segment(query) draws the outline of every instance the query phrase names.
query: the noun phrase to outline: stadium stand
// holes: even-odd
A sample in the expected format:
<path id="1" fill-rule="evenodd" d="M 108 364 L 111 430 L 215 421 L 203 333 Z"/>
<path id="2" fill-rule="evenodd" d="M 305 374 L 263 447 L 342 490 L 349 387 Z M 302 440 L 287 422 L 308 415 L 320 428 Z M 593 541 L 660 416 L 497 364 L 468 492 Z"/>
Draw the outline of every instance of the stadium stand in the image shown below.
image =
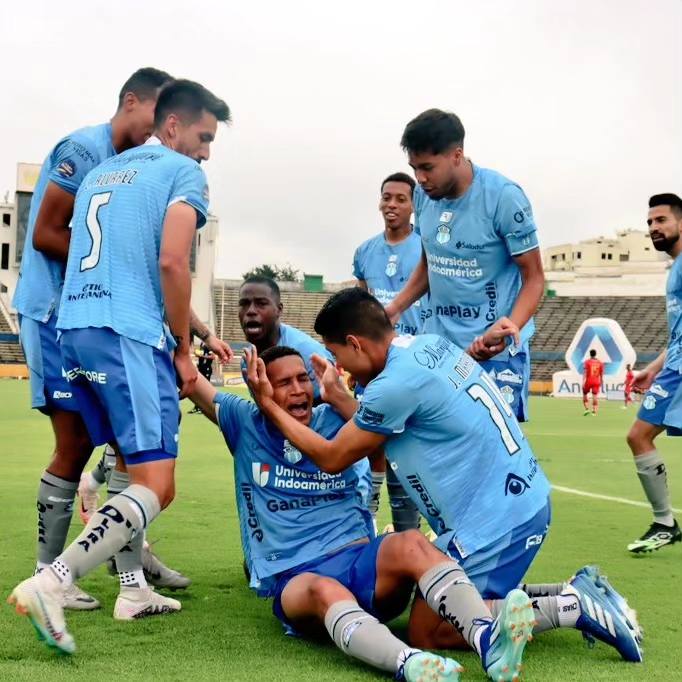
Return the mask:
<path id="1" fill-rule="evenodd" d="M 14 333 L 7 317 L 3 306 L 0 306 L 0 364 L 12 364 L 25 362 L 22 350 L 18 340 L 18 336 Z"/>
<path id="2" fill-rule="evenodd" d="M 569 345 L 582 322 L 591 317 L 605 317 L 618 321 L 637 353 L 640 366 L 654 358 L 664 346 L 667 336 L 667 328 L 664 297 L 557 297 L 544 299 L 535 318 L 537 330 L 532 342 L 532 379 L 536 381 L 551 381 L 553 373 L 567 368 L 564 357 Z M 244 343 L 237 316 L 238 289 L 219 283 L 214 288 L 215 319 L 218 333 L 236 349 L 239 355 Z M 313 293 L 282 291 L 282 299 L 284 306 L 282 321 L 300 328 L 314 336 L 313 324 L 317 312 L 332 293 Z M 239 361 L 234 361 L 225 371 L 239 371 Z"/>

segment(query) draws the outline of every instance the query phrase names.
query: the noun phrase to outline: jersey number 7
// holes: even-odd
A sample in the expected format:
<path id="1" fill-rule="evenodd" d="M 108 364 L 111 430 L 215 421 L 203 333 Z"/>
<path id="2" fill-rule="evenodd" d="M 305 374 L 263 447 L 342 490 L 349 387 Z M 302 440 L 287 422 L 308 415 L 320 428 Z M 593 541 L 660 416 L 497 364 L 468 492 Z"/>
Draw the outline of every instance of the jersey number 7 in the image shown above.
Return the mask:
<path id="1" fill-rule="evenodd" d="M 112 193 L 112 191 L 94 194 L 90 200 L 88 207 L 86 219 L 86 225 L 92 241 L 91 249 L 89 254 L 81 259 L 80 264 L 80 271 L 82 272 L 96 267 L 99 263 L 102 244 L 102 232 L 98 216 L 99 209 L 109 203 Z"/>

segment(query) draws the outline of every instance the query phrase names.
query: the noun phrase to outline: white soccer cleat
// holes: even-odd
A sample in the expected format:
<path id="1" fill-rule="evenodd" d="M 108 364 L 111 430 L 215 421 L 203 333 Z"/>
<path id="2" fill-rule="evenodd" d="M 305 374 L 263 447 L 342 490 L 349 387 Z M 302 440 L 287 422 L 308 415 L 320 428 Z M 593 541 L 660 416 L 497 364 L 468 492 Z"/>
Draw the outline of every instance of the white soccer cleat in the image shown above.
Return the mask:
<path id="1" fill-rule="evenodd" d="M 62 605 L 64 609 L 75 610 L 95 610 L 100 608 L 101 606 L 99 601 L 84 591 L 74 583 L 63 591 L 63 600 Z"/>
<path id="2" fill-rule="evenodd" d="M 82 472 L 77 493 L 80 499 L 78 508 L 80 518 L 84 525 L 87 525 L 92 516 L 99 506 L 99 494 L 98 490 L 94 490 L 88 485 L 91 478 L 90 472 Z"/>
<path id="3" fill-rule="evenodd" d="M 115 604 L 113 616 L 115 620 L 130 621 L 153 616 L 170 614 L 181 610 L 181 603 L 177 600 L 156 593 L 150 586 L 146 588 L 121 588 L 120 592 Z"/>
<path id="4" fill-rule="evenodd" d="M 57 649 L 60 653 L 71 654 L 75 651 L 76 647 L 73 637 L 67 630 L 62 606 L 63 598 L 63 591 L 60 581 L 49 571 L 44 571 L 25 580 L 15 587 L 8 599 L 8 603 L 14 605 L 17 614 L 28 616 L 36 631 L 39 640 L 44 641 L 48 647 Z"/>

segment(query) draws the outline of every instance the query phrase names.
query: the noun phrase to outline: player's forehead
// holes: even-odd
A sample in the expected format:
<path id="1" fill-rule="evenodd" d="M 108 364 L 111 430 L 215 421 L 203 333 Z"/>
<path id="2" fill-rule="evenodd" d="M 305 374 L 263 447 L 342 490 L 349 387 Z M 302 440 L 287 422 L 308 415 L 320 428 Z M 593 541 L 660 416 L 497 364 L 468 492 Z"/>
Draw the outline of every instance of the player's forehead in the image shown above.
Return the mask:
<path id="1" fill-rule="evenodd" d="M 290 355 L 278 358 L 272 361 L 267 365 L 266 370 L 268 377 L 272 383 L 280 382 L 288 379 L 292 379 L 305 374 L 307 377 L 307 371 L 304 363 L 301 357 L 297 355 Z"/>
<path id="2" fill-rule="evenodd" d="M 648 221 L 652 221 L 658 218 L 670 217 L 673 215 L 670 205 L 660 205 L 648 209 Z"/>
<path id="3" fill-rule="evenodd" d="M 401 195 L 410 198 L 411 196 L 411 189 L 409 183 L 398 181 L 387 181 L 382 188 L 382 196 L 397 196 Z"/>
<path id="4" fill-rule="evenodd" d="M 239 292 L 240 301 L 244 300 L 267 299 L 272 302 L 275 303 L 275 298 L 274 294 L 268 285 L 264 283 L 249 282 L 242 285 Z"/>

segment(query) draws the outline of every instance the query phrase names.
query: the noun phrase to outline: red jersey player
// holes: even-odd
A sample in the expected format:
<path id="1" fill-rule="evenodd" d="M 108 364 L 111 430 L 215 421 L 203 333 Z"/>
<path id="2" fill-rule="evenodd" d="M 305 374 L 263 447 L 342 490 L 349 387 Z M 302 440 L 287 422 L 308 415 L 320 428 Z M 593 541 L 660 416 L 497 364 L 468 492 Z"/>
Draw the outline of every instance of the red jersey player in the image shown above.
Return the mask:
<path id="1" fill-rule="evenodd" d="M 624 385 L 624 404 L 623 409 L 627 408 L 628 404 L 633 402 L 631 396 L 635 378 L 634 372 L 633 372 L 630 363 L 626 367 L 626 373 Z"/>
<path id="2" fill-rule="evenodd" d="M 583 392 L 584 417 L 591 413 L 588 406 L 588 394 L 592 391 L 592 414 L 596 417 L 598 406 L 598 395 L 601 389 L 604 366 L 603 362 L 596 358 L 596 350 L 592 349 L 589 351 L 590 358 L 584 361 Z"/>

